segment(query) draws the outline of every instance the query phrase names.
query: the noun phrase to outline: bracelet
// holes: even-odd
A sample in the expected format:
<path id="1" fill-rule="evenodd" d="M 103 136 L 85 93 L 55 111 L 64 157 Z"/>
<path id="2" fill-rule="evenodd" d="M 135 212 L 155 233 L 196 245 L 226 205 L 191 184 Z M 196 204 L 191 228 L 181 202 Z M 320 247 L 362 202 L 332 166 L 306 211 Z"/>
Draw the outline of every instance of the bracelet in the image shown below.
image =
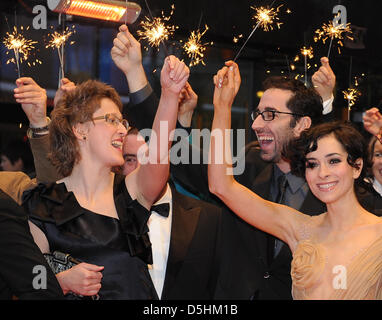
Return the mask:
<path id="1" fill-rule="evenodd" d="M 51 121 L 52 120 L 48 117 L 46 117 L 47 125 L 46 125 L 42 127 L 38 127 L 34 128 L 35 127 L 29 127 L 27 131 L 27 134 L 28 138 L 36 138 L 40 137 L 49 133 L 49 125 Z"/>

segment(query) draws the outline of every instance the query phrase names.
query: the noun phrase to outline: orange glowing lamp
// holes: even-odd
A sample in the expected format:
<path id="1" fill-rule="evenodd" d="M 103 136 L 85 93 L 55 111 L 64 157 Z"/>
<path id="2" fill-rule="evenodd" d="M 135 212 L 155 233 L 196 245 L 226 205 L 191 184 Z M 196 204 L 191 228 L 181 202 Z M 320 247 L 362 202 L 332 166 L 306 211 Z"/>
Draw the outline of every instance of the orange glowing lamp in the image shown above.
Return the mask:
<path id="1" fill-rule="evenodd" d="M 141 7 L 137 4 L 133 2 L 110 0 L 48 0 L 48 6 L 52 11 L 69 15 L 73 15 L 104 20 L 131 24 L 136 21 L 141 11 Z"/>

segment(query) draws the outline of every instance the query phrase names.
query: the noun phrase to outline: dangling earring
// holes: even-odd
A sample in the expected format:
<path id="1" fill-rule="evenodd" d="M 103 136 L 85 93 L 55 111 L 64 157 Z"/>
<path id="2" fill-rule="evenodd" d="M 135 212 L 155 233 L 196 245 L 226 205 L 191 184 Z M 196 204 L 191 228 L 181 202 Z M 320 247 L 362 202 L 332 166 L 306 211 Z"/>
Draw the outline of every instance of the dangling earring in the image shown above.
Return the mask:
<path id="1" fill-rule="evenodd" d="M 86 136 L 83 136 L 83 140 L 86 140 Z"/>

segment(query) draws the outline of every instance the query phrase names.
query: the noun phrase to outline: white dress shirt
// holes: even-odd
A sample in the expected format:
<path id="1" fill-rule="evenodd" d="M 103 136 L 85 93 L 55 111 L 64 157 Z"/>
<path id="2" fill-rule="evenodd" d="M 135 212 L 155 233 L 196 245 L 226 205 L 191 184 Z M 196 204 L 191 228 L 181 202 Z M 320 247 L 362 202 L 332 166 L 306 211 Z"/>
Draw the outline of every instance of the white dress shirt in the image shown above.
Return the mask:
<path id="1" fill-rule="evenodd" d="M 334 98 L 333 93 L 331 97 L 331 98 L 327 100 L 323 101 L 323 115 L 325 115 L 331 112 L 333 108 L 332 103 L 333 105 Z"/>
<path id="2" fill-rule="evenodd" d="M 149 272 L 156 290 L 159 298 L 161 299 L 165 276 L 171 236 L 172 208 L 172 195 L 170 186 L 167 183 L 167 189 L 165 193 L 154 205 L 165 203 L 169 203 L 170 208 L 168 217 L 163 217 L 154 211 L 153 210 L 147 223 L 149 230 L 148 234 L 152 245 L 153 265 L 149 265 Z"/>

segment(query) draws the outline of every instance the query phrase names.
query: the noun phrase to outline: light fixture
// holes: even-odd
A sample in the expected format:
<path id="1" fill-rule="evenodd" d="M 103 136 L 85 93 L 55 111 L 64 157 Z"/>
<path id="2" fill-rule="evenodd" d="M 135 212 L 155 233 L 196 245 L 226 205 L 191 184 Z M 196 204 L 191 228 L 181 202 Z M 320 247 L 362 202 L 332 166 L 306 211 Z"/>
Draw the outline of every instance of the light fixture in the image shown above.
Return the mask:
<path id="1" fill-rule="evenodd" d="M 62 13 L 69 15 L 73 15 L 105 20 L 131 24 L 135 22 L 141 11 L 141 7 L 137 4 L 133 2 L 110 0 L 48 0 L 47 2 L 49 9 L 55 12 Z"/>

